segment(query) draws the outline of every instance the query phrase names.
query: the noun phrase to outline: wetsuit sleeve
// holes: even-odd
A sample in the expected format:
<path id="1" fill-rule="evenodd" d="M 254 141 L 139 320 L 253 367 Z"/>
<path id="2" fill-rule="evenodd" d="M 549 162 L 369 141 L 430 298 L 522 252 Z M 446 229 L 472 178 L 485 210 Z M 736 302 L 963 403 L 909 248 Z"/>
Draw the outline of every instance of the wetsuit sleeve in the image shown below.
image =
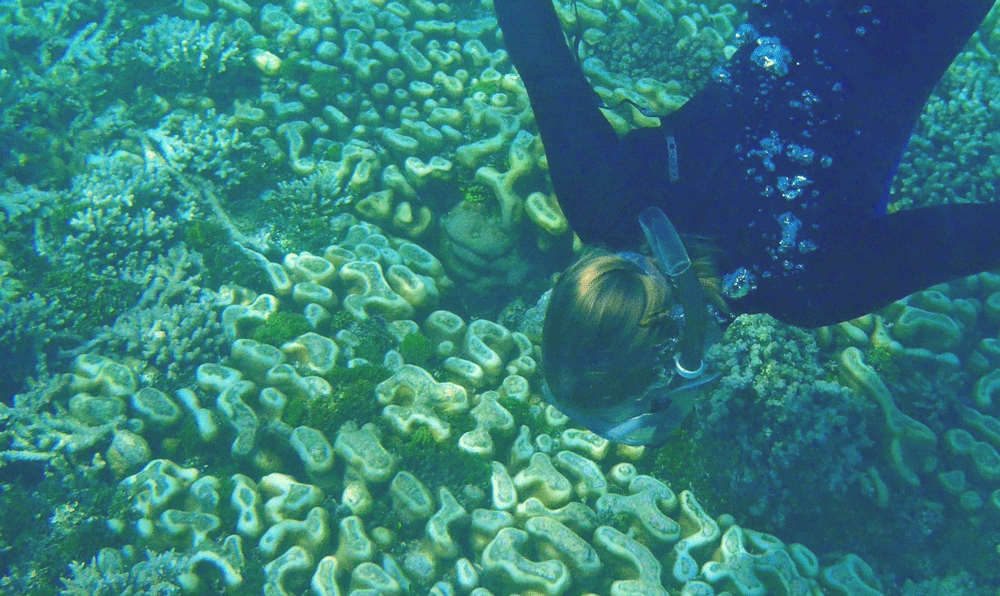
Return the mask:
<path id="1" fill-rule="evenodd" d="M 573 228 L 584 241 L 605 240 L 605 224 L 617 219 L 615 197 L 622 196 L 621 146 L 618 136 L 600 110 L 600 99 L 590 86 L 568 46 L 551 0 L 495 0 L 494 4 L 507 51 L 525 86 L 546 152 L 550 176 L 562 209 Z"/>

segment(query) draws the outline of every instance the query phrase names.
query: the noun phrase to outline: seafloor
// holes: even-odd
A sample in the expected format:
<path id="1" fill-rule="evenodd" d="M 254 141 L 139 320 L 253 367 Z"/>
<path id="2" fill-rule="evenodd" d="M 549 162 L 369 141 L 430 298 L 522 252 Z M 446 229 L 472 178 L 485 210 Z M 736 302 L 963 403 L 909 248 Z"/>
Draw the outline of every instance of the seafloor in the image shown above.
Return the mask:
<path id="1" fill-rule="evenodd" d="M 798 596 L 995 595 L 1000 578 L 1000 274 L 987 273 L 925 291 L 856 321 L 807 333 L 760 316 L 739 318 L 710 356 L 724 376 L 662 449 L 622 448 L 570 425 L 539 397 L 540 297 L 577 247 L 547 183 L 544 155 L 522 85 L 502 48 L 489 0 L 298 0 L 272 5 L 254 0 L 0 0 L 0 592 L 13 595 L 344 594 Z M 746 6 L 682 0 L 582 0 L 558 9 L 589 76 L 610 106 L 629 99 L 659 114 L 675 109 L 727 55 Z M 996 198 L 1000 169 L 1000 35 L 995 10 L 941 82 L 918 125 L 893 189 L 893 209 Z M 624 104 L 608 115 L 620 130 L 652 123 Z"/>

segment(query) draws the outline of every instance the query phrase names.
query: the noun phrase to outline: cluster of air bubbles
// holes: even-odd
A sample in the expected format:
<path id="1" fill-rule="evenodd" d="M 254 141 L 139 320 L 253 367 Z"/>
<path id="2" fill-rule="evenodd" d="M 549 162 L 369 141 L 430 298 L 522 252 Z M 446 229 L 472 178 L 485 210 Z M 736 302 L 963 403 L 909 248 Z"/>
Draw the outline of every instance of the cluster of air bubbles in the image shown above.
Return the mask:
<path id="1" fill-rule="evenodd" d="M 760 140 L 760 150 L 752 150 L 748 152 L 748 156 L 761 159 L 762 165 L 769 171 L 773 172 L 775 169 L 773 158 L 781 153 L 783 146 L 776 131 L 772 130 L 768 136 Z"/>
<path id="2" fill-rule="evenodd" d="M 732 82 L 732 76 L 730 72 L 726 69 L 721 66 L 717 66 L 712 70 L 711 75 L 712 79 L 718 83 L 723 84 L 729 86 Z"/>
<path id="3" fill-rule="evenodd" d="M 793 177 L 779 176 L 777 180 L 777 188 L 782 193 L 782 197 L 789 201 L 796 200 L 802 193 L 804 188 L 813 182 L 801 174 Z"/>
<path id="4" fill-rule="evenodd" d="M 874 11 L 870 5 L 863 5 L 859 11 L 860 15 L 869 15 Z M 855 32 L 858 36 L 862 36 L 866 34 L 867 30 L 864 26 L 859 26 L 855 30 Z M 873 18 L 870 22 L 874 25 L 879 25 L 881 21 L 879 18 Z"/>
<path id="5" fill-rule="evenodd" d="M 817 245 L 812 240 L 806 239 L 799 242 L 798 247 L 799 251 L 803 254 L 817 249 Z"/>
<path id="6" fill-rule="evenodd" d="M 788 67 L 791 60 L 791 53 L 786 47 L 782 45 L 780 39 L 776 37 L 761 37 L 757 39 L 758 47 L 754 49 L 751 55 L 751 60 L 760 67 L 777 76 L 785 76 L 788 72 Z"/>
<path id="7" fill-rule="evenodd" d="M 744 23 L 737 28 L 734 35 L 736 46 L 741 46 L 755 41 L 758 39 L 759 35 L 753 25 L 748 23 Z"/>
<path id="8" fill-rule="evenodd" d="M 777 131 L 771 130 L 769 135 L 760 141 L 761 148 L 767 151 L 772 155 L 781 152 L 782 144 L 779 138 Z"/>
<path id="9" fill-rule="evenodd" d="M 805 165 L 812 164 L 815 155 L 812 149 L 793 143 L 788 143 L 785 149 L 785 153 L 788 158 L 793 161 Z"/>
<path id="10" fill-rule="evenodd" d="M 821 101 L 816 94 L 808 90 L 804 90 L 801 95 L 801 100 L 794 99 L 789 102 L 790 107 L 808 110 Z"/>
<path id="11" fill-rule="evenodd" d="M 726 274 L 722 277 L 723 287 L 722 289 L 725 296 L 732 299 L 739 299 L 744 297 L 751 291 L 757 288 L 757 279 L 750 271 L 743 267 Z"/>

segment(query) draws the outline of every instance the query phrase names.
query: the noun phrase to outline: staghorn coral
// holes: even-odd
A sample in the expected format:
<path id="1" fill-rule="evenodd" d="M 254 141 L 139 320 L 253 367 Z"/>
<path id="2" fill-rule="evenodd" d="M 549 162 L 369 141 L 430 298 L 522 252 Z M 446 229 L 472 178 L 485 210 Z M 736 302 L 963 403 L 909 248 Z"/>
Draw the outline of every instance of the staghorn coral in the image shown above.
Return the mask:
<path id="1" fill-rule="evenodd" d="M 3 297 L 4 307 L 0 312 L 0 357 L 5 363 L 5 373 L 0 384 L 0 394 L 4 403 L 10 403 L 13 395 L 25 389 L 24 384 L 28 379 L 43 377 L 47 374 L 49 360 L 53 359 L 57 350 L 65 339 L 63 332 L 68 325 L 65 316 L 54 301 L 47 301 L 36 294 L 15 298 Z"/>
<path id="2" fill-rule="evenodd" d="M 51 191 L 43 191 L 34 186 L 26 188 L 18 184 L 13 180 L 7 180 L 5 190 L 0 196 L 0 206 L 3 210 L 7 221 L 13 221 L 20 217 L 29 215 L 49 212 L 55 207 L 58 200 L 58 194 Z"/>
<path id="3" fill-rule="evenodd" d="M 240 84 L 239 78 L 252 74 L 245 69 L 246 50 L 244 46 L 249 36 L 247 30 L 228 26 L 219 22 L 203 24 L 199 21 L 162 15 L 156 21 L 142 29 L 141 38 L 121 44 L 116 48 L 111 58 L 112 65 L 130 79 L 142 82 L 157 93 L 170 94 L 187 94 L 224 100 L 227 89 Z"/>
<path id="4" fill-rule="evenodd" d="M 156 265 L 154 277 L 135 306 L 120 315 L 101 338 L 106 340 L 110 349 L 140 357 L 173 381 L 184 372 L 184 364 L 218 359 L 224 341 L 219 317 L 225 300 L 217 294 L 198 286 L 202 264 L 199 254 L 187 252 L 182 245 L 173 250 Z"/>
<path id="5" fill-rule="evenodd" d="M 117 544 L 105 523 L 109 512 L 119 511 L 114 504 L 114 488 L 108 483 L 98 481 L 104 462 L 83 458 L 83 451 L 92 456 L 92 444 L 84 441 L 82 429 L 73 429 L 75 436 L 60 449 L 54 439 L 67 436 L 73 425 L 39 418 L 36 412 L 42 402 L 48 402 L 59 386 L 54 384 L 25 396 L 13 410 L 0 405 L 0 415 L 4 428 L 0 435 L 0 455 L 3 480 L 0 484 L 4 497 L 0 503 L 0 562 L 5 572 L 0 578 L 0 590 L 11 593 L 55 593 L 58 588 L 58 577 L 72 559 L 89 559 L 101 546 Z M 74 445 L 79 451 L 70 452 Z"/>
<path id="6" fill-rule="evenodd" d="M 118 40 L 110 28 L 125 12 L 120 4 L 113 1 L 97 0 L 59 4 L 47 3 L 11 3 L 0 7 L 0 21 L 3 25 L 0 60 L 0 75 L 7 84 L 3 85 L 4 110 L 0 120 L 4 141 L 0 148 L 3 172 L 25 183 L 62 184 L 79 168 L 83 156 L 76 151 L 81 145 L 88 146 L 91 135 L 73 137 L 88 127 L 84 123 L 108 107 L 104 90 L 112 81 L 107 71 L 108 55 Z"/>
<path id="7" fill-rule="evenodd" d="M 129 567 L 120 553 L 114 549 L 104 549 L 86 565 L 78 562 L 70 566 L 70 576 L 63 580 L 65 587 L 59 591 L 60 596 L 142 596 L 155 594 L 159 596 L 179 596 L 183 591 L 178 579 L 187 559 L 171 551 L 158 554 L 146 552 L 146 559 Z"/>
<path id="8" fill-rule="evenodd" d="M 173 111 L 162 118 L 157 128 L 147 131 L 146 136 L 158 146 L 163 157 L 174 168 L 179 171 L 203 175 L 223 188 L 236 185 L 247 175 L 243 167 L 251 161 L 245 157 L 250 145 L 245 139 L 241 139 L 239 131 L 228 129 L 224 117 L 217 115 L 213 108 L 201 113 L 190 113 L 184 110 Z"/>

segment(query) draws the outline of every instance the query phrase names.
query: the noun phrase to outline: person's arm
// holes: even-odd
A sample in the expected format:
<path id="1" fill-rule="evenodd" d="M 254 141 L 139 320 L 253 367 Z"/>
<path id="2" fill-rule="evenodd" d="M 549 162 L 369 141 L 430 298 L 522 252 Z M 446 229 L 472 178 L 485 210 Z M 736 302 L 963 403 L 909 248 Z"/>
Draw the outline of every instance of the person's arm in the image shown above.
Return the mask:
<path id="1" fill-rule="evenodd" d="M 574 230 L 584 241 L 605 240 L 606 226 L 617 219 L 618 200 L 623 192 L 621 146 L 618 136 L 599 108 L 601 101 L 586 79 L 566 42 L 559 20 L 551 0 L 495 0 L 494 5 L 508 54 L 525 85 L 545 150 L 551 179 L 561 207 Z"/>

